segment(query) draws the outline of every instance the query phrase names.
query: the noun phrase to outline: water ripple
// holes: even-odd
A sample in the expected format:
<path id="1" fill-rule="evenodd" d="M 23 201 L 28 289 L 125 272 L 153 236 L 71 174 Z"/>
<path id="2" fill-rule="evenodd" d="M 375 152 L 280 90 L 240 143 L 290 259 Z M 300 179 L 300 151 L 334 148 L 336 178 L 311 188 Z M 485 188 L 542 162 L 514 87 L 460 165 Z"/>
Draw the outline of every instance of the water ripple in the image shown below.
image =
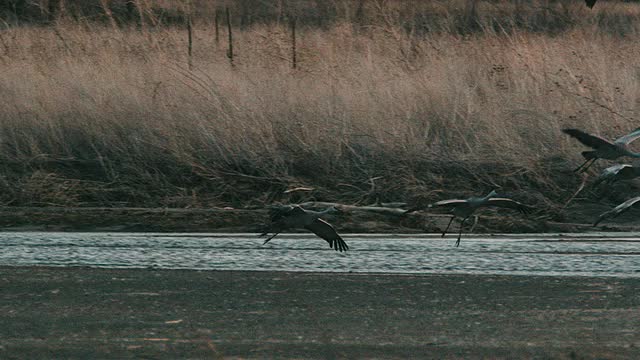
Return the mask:
<path id="1" fill-rule="evenodd" d="M 154 234 L 132 233 L 0 233 L 0 265 L 19 266 L 37 265 L 58 266 L 82 266 L 120 268 L 164 268 L 168 269 L 290 271 L 386 273 L 454 273 L 640 277 L 640 251 L 637 233 L 616 234 L 596 233 L 563 235 L 559 234 L 477 235 L 463 239 L 460 248 L 454 248 L 454 238 L 443 239 L 436 235 L 401 235 L 359 234 L 344 236 L 351 249 L 346 254 L 330 250 L 325 242 L 307 234 L 285 234 L 262 246 L 262 240 L 254 234 Z"/>

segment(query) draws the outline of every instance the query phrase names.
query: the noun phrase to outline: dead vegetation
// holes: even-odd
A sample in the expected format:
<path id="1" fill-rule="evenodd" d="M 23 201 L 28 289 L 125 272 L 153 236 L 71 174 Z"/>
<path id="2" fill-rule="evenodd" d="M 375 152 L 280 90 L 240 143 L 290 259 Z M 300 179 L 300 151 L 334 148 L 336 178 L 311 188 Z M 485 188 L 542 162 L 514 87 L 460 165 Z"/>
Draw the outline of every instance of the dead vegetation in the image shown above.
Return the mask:
<path id="1" fill-rule="evenodd" d="M 580 3 L 546 2 L 471 1 L 437 2 L 415 6 L 403 1 L 367 1 L 358 18 L 358 2 L 346 2 L 326 17 L 331 22 L 297 21 L 297 70 L 291 69 L 289 25 L 273 14 L 239 24 L 240 9 L 234 15 L 234 67 L 228 63 L 224 27 L 217 44 L 211 16 L 195 12 L 192 68 L 188 66 L 186 28 L 181 24 L 150 22 L 144 27 L 62 15 L 48 26 L 7 25 L 0 34 L 0 203 L 15 206 L 249 207 L 277 201 L 326 201 L 360 205 L 469 195 L 500 186 L 520 199 L 549 210 L 549 217 L 563 222 L 562 206 L 583 179 L 571 172 L 579 160 L 580 145 L 560 133 L 562 126 L 575 126 L 612 137 L 636 127 L 640 79 L 635 64 L 640 54 L 634 40 L 640 29 L 640 5 L 604 2 L 591 12 Z M 625 198 L 635 185 L 619 184 L 609 196 L 614 203 Z M 597 201 L 598 193 L 586 190 L 577 201 Z M 317 3 L 290 1 L 300 9 Z M 311 191 L 283 193 L 295 187 L 308 187 Z"/>

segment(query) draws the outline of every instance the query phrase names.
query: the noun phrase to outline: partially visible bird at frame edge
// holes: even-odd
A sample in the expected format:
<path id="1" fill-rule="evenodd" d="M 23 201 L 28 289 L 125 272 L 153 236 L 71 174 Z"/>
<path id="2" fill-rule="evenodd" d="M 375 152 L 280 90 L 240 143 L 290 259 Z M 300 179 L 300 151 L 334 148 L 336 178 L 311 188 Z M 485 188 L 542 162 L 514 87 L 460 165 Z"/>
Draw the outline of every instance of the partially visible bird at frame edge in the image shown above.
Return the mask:
<path id="1" fill-rule="evenodd" d="M 622 164 L 617 164 L 604 169 L 595 179 L 591 185 L 591 187 L 596 188 L 600 186 L 605 187 L 605 190 L 610 189 L 614 183 L 618 181 L 631 180 L 640 176 L 640 167 L 636 165 Z M 584 190 L 587 179 L 584 177 L 582 182 L 576 191 L 568 200 L 562 208 L 566 208 L 577 196 L 580 193 Z"/>
<path id="2" fill-rule="evenodd" d="M 613 183 L 617 181 L 627 180 L 631 180 L 635 178 L 640 177 L 640 166 L 635 165 L 623 164 L 617 164 L 604 169 L 601 173 L 593 182 L 593 186 L 597 186 L 601 184 L 611 185 Z"/>
<path id="3" fill-rule="evenodd" d="M 260 236 L 265 236 L 269 233 L 274 233 L 266 239 L 263 244 L 267 243 L 280 233 L 288 229 L 295 228 L 303 228 L 312 232 L 329 243 L 330 247 L 337 251 L 343 252 L 349 249 L 349 247 L 336 231 L 332 225 L 319 217 L 326 215 L 342 213 L 341 209 L 332 206 L 322 211 L 307 210 L 297 205 L 275 205 L 270 207 L 269 211 L 270 217 L 270 222 L 266 227 Z"/>
<path id="4" fill-rule="evenodd" d="M 593 8 L 597 0 L 585 0 L 586 5 L 590 8 Z"/>
<path id="5" fill-rule="evenodd" d="M 605 220 L 610 218 L 614 218 L 625 212 L 629 210 L 635 205 L 640 202 L 640 196 L 630 199 L 618 205 L 614 208 L 601 214 L 598 218 L 593 225 L 595 227 L 601 222 Z"/>
<path id="6" fill-rule="evenodd" d="M 629 148 L 629 144 L 640 137 L 640 127 L 630 133 L 616 139 L 612 142 L 602 137 L 590 134 L 578 129 L 569 128 L 561 130 L 565 133 L 575 138 L 583 144 L 594 149 L 591 151 L 583 151 L 582 156 L 587 160 L 573 172 L 583 173 L 588 170 L 591 165 L 599 158 L 611 160 L 615 160 L 621 157 L 627 157 L 640 158 L 640 153 L 634 152 Z"/>
<path id="7" fill-rule="evenodd" d="M 530 214 L 534 208 L 508 198 L 500 197 L 496 197 L 498 193 L 494 190 L 483 197 L 472 197 L 465 199 L 459 199 L 445 200 L 424 206 L 417 206 L 406 211 L 405 214 L 429 208 L 446 208 L 453 214 L 447 226 L 443 232 L 441 237 L 445 236 L 454 219 L 458 217 L 462 219 L 457 240 L 455 244 L 456 248 L 460 245 L 461 237 L 465 222 L 474 214 L 476 210 L 482 207 L 497 207 L 513 209 L 525 214 Z M 479 218 L 474 215 L 474 223 L 470 231 L 472 231 Z"/>

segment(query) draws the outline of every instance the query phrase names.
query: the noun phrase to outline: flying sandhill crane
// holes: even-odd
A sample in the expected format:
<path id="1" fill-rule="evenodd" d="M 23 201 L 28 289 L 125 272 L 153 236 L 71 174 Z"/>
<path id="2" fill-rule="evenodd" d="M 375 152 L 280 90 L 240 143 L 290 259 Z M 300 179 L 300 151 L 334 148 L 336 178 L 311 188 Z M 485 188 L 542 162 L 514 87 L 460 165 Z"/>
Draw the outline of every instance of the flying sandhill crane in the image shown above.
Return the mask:
<path id="1" fill-rule="evenodd" d="M 574 172 L 584 172 L 599 158 L 614 160 L 624 156 L 640 158 L 640 153 L 632 152 L 628 145 L 635 140 L 640 137 L 640 127 L 632 132 L 615 140 L 612 142 L 601 137 L 589 134 L 578 129 L 572 129 L 570 128 L 561 130 L 580 141 L 581 143 L 594 149 L 593 151 L 585 151 L 581 154 L 586 160 L 581 166 L 574 170 Z"/>
<path id="2" fill-rule="evenodd" d="M 616 217 L 623 213 L 627 211 L 633 206 L 639 202 L 640 202 L 640 196 L 630 199 L 620 204 L 614 208 L 600 215 L 596 222 L 593 225 L 594 227 L 604 220 L 607 219 Z"/>
<path id="3" fill-rule="evenodd" d="M 602 183 L 608 184 L 612 184 L 614 182 L 622 180 L 630 180 L 635 178 L 640 177 L 640 167 L 626 164 L 617 164 L 603 170 L 601 174 L 594 180 L 593 185 L 594 187 Z"/>
<path id="4" fill-rule="evenodd" d="M 330 247 L 340 252 L 348 250 L 348 247 L 344 240 L 339 236 L 333 226 L 320 218 L 321 216 L 331 214 L 340 213 L 342 211 L 332 206 L 323 211 L 318 211 L 306 210 L 297 205 L 279 205 L 271 207 L 270 212 L 270 222 L 265 231 L 259 236 L 264 236 L 271 232 L 275 233 L 267 238 L 263 244 L 267 243 L 281 232 L 291 228 L 304 228 L 312 232 L 329 243 Z"/>
<path id="5" fill-rule="evenodd" d="M 514 209 L 524 214 L 530 214 L 533 209 L 530 207 L 508 198 L 502 198 L 494 197 L 498 194 L 494 190 L 484 197 L 472 197 L 462 200 L 445 200 L 424 206 L 417 206 L 406 211 L 405 214 L 424 209 L 436 207 L 443 208 L 448 208 L 453 215 L 442 235 L 443 238 L 456 217 L 459 217 L 463 219 L 461 223 L 458 238 L 455 246 L 458 247 L 460 243 L 463 227 L 468 218 L 471 217 L 476 210 L 482 207 L 498 207 Z M 474 227 L 478 220 L 478 216 L 474 216 Z"/>
<path id="6" fill-rule="evenodd" d="M 595 4 L 597 0 L 585 0 L 586 4 L 589 8 L 593 8 L 593 7 Z"/>

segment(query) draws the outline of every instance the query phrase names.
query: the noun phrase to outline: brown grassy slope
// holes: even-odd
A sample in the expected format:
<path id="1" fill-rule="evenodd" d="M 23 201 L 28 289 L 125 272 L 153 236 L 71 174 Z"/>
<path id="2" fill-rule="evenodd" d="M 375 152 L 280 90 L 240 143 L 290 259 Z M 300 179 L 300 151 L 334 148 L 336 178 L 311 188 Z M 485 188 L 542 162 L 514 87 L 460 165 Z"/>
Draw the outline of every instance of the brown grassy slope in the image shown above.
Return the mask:
<path id="1" fill-rule="evenodd" d="M 338 22 L 326 29 L 301 25 L 298 30 L 299 70 L 290 69 L 290 44 L 287 26 L 275 24 L 255 25 L 235 32 L 236 60 L 232 69 L 225 56 L 225 42 L 215 45 L 211 25 L 195 22 L 193 69 L 187 67 L 185 30 L 179 27 L 135 29 L 106 27 L 91 23 L 62 21 L 51 27 L 16 27 L 1 31 L 0 86 L 0 202 L 11 205 L 116 206 L 245 206 L 277 201 L 312 199 L 356 203 L 426 198 L 430 200 L 482 192 L 498 186 L 537 206 L 558 208 L 581 182 L 571 171 L 578 163 L 581 146 L 559 133 L 563 126 L 575 126 L 613 137 L 636 127 L 638 89 L 636 23 L 616 22 L 622 13 L 627 18 L 637 17 L 639 6 L 601 6 L 599 13 L 571 6 L 570 28 L 562 32 L 500 31 L 485 26 L 469 36 L 456 31 L 418 34 L 408 31 L 398 12 L 380 12 L 398 16 L 380 19 L 379 26 L 354 27 L 352 23 Z M 312 193 L 288 198 L 281 191 L 300 184 L 316 188 Z M 636 186 L 620 184 L 611 201 L 623 200 Z M 442 23 L 462 21 L 446 11 L 434 18 Z M 488 3 L 482 3 L 478 19 L 491 19 Z M 504 5 L 505 19 L 518 19 L 515 9 Z M 525 24 L 541 17 L 529 7 Z"/>

